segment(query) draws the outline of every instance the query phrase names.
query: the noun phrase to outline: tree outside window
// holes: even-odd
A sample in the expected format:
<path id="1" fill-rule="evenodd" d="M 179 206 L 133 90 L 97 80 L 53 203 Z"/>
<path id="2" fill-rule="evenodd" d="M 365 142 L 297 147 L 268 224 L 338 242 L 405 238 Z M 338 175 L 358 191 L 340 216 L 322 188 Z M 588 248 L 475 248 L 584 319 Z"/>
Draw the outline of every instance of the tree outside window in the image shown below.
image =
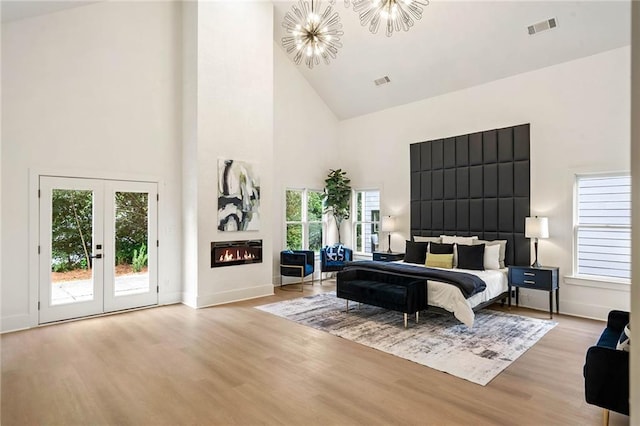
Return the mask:
<path id="1" fill-rule="evenodd" d="M 288 249 L 295 250 L 299 250 L 304 249 L 319 252 L 323 244 L 322 226 L 323 214 L 323 195 L 322 191 L 303 189 L 287 189 L 285 198 L 286 202 L 286 244 Z"/>

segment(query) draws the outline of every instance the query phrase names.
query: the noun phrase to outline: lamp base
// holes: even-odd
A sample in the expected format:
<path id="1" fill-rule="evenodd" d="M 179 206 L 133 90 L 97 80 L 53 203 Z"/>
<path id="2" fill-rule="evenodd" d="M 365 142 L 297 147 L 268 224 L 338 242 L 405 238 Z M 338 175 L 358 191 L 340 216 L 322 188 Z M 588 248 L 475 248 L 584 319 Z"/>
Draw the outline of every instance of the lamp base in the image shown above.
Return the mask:
<path id="1" fill-rule="evenodd" d="M 535 268 L 539 268 L 541 266 L 539 262 L 538 261 L 538 239 L 537 237 L 534 241 L 535 256 L 535 260 L 531 266 L 531 267 Z"/>
<path id="2" fill-rule="evenodd" d="M 390 244 L 391 240 L 391 236 L 389 232 L 388 241 L 388 248 L 387 253 L 392 253 L 392 250 Z"/>

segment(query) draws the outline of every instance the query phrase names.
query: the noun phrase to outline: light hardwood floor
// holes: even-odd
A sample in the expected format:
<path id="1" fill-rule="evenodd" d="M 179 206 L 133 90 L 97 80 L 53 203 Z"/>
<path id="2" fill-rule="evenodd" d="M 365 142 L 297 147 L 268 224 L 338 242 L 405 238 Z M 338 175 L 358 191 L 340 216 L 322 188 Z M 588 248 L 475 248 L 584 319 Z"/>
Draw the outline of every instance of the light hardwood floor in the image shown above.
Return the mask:
<path id="1" fill-rule="evenodd" d="M 582 369 L 586 350 L 597 338 L 605 323 L 560 315 L 559 325 L 485 387 L 259 311 L 252 307 L 298 296 L 302 293 L 276 290 L 276 296 L 198 310 L 174 305 L 66 323 L 2 335 L 1 422 L 3 426 L 39 424 L 56 425 L 164 425 L 193 424 L 231 425 L 280 424 L 303 425 L 399 424 L 408 425 L 439 424 L 488 425 L 601 425 L 602 410 L 584 403 Z M 304 295 L 335 289 L 331 279 L 322 286 L 305 286 Z M 612 412 L 610 425 L 628 424 L 629 418 Z M 512 312 L 545 318 L 546 313 L 514 308 Z"/>

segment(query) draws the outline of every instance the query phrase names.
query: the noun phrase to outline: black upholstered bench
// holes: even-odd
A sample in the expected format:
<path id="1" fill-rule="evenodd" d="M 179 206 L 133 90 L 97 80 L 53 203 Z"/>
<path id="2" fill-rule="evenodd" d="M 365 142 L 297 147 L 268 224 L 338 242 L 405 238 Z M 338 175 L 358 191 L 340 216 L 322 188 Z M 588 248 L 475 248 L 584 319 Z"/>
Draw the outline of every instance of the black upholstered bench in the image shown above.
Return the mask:
<path id="1" fill-rule="evenodd" d="M 407 327 L 408 315 L 416 313 L 416 323 L 419 318 L 419 311 L 427 309 L 427 293 L 426 280 L 417 279 L 413 277 L 378 272 L 370 270 L 352 267 L 337 273 L 337 297 L 346 299 L 348 312 L 348 301 L 354 301 L 404 313 L 404 326 Z"/>

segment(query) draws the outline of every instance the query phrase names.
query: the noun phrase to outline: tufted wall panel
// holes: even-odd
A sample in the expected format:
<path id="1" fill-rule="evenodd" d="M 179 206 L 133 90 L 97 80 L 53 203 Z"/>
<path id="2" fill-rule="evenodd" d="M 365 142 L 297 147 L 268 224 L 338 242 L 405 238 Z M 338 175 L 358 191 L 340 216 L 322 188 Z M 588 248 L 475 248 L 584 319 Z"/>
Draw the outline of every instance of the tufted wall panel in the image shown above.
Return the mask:
<path id="1" fill-rule="evenodd" d="M 530 241 L 523 236 L 525 219 L 530 213 L 530 124 L 515 126 L 448 138 L 410 144 L 411 190 L 411 235 L 426 236 L 452 235 L 465 236 L 477 235 L 480 239 L 489 240 L 502 239 L 507 240 L 506 264 L 511 265 L 528 265 L 530 261 Z"/>

